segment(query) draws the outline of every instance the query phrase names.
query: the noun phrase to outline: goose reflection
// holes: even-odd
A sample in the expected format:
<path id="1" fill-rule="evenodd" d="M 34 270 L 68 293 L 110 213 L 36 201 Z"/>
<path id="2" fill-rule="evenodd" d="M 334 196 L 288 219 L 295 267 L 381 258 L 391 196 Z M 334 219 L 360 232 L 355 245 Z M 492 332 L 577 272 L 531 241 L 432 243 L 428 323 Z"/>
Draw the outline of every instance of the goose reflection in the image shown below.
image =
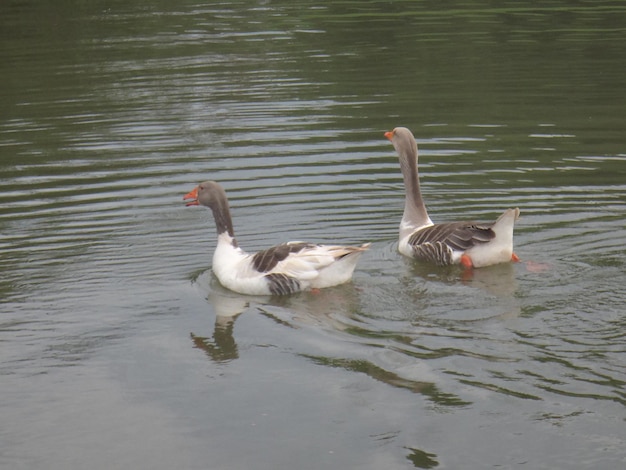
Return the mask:
<path id="1" fill-rule="evenodd" d="M 206 292 L 206 298 L 216 316 L 211 336 L 189 333 L 195 347 L 204 351 L 211 360 L 220 363 L 229 362 L 239 357 L 238 347 L 234 336 L 234 328 L 237 318 L 248 310 L 253 310 L 280 325 L 292 328 L 300 328 L 306 325 L 313 325 L 340 331 L 347 329 L 351 318 L 359 311 L 360 302 L 358 289 L 351 283 L 319 290 L 303 292 L 289 296 L 255 296 L 243 295 L 226 289 L 219 284 L 209 270 L 199 275 L 194 282 L 200 289 Z"/>
<path id="2" fill-rule="evenodd" d="M 276 296 L 263 303 L 259 303 L 257 307 L 260 313 L 280 324 L 294 328 L 298 328 L 307 325 L 313 325 L 338 331 L 346 330 L 350 321 L 355 318 L 360 309 L 360 290 L 352 284 L 343 285 L 316 291 L 311 291 L 289 296 Z"/>
<path id="3" fill-rule="evenodd" d="M 289 296 L 257 297 L 237 294 L 222 287 L 211 275 L 209 271 L 201 275 L 196 282 L 201 289 L 206 289 L 206 297 L 215 315 L 214 331 L 211 336 L 190 335 L 195 347 L 204 351 L 214 363 L 227 363 L 239 357 L 234 331 L 235 322 L 243 313 L 261 315 L 277 324 L 281 328 L 300 330 L 310 328 L 316 332 L 324 330 L 342 333 L 342 338 L 348 339 L 352 346 L 361 345 L 357 352 L 330 354 L 325 348 L 313 353 L 307 347 L 296 351 L 297 355 L 321 366 L 343 369 L 348 372 L 364 374 L 376 381 L 401 389 L 420 394 L 440 406 L 453 407 L 463 407 L 470 403 L 451 393 L 444 391 L 432 380 L 433 376 L 426 361 L 440 353 L 413 345 L 414 336 L 419 337 L 419 331 L 413 335 L 402 327 L 396 332 L 385 327 L 387 321 L 363 316 L 362 303 L 366 297 L 378 294 L 365 291 L 373 285 L 365 282 L 357 286 L 350 283 L 313 292 L 304 292 Z M 396 355 L 397 362 L 388 363 L 392 355 Z M 388 351 L 379 359 L 377 351 Z"/>
<path id="4" fill-rule="evenodd" d="M 451 312 L 457 320 L 484 320 L 497 317 L 503 319 L 517 318 L 521 313 L 521 306 L 517 297 L 518 285 L 516 274 L 521 264 L 505 263 L 474 270 L 463 270 L 455 266 L 443 267 L 434 267 L 412 262 L 409 259 L 406 263 L 407 268 L 401 282 L 407 292 L 411 293 L 415 304 L 421 306 L 420 310 L 428 310 L 433 311 L 435 305 L 441 309 Z M 467 288 L 473 289 L 468 292 Z"/>
<path id="5" fill-rule="evenodd" d="M 235 321 L 237 317 L 249 308 L 249 298 L 232 292 L 225 289 L 215 283 L 211 284 L 207 299 L 212 306 L 215 313 L 215 320 L 212 337 L 200 336 L 190 332 L 190 335 L 195 347 L 204 351 L 210 359 L 218 363 L 228 362 L 239 357 L 237 345 L 233 335 Z"/>
<path id="6" fill-rule="evenodd" d="M 493 312 L 496 315 L 487 315 L 487 317 L 496 317 L 502 320 L 518 318 L 521 314 L 522 308 L 516 293 L 518 290 L 518 284 L 516 274 L 516 270 L 521 266 L 517 263 L 506 263 L 487 267 L 480 270 L 466 270 L 470 273 L 463 272 L 462 279 L 463 284 L 480 290 L 492 297 L 494 302 L 488 302 L 496 308 Z"/>

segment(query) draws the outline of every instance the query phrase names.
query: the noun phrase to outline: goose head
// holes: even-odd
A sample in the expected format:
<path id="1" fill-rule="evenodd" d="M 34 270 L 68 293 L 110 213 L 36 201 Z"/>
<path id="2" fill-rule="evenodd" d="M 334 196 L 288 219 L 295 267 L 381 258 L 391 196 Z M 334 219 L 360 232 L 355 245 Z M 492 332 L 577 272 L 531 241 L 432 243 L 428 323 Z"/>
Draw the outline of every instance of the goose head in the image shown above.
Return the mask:
<path id="1" fill-rule="evenodd" d="M 187 200 L 186 206 L 202 205 L 213 209 L 221 203 L 225 196 L 225 191 L 216 181 L 205 181 L 197 186 L 191 191 L 183 197 L 183 200 Z"/>
<path id="2" fill-rule="evenodd" d="M 232 221 L 227 197 L 225 191 L 221 185 L 214 181 L 205 181 L 197 186 L 183 197 L 183 200 L 188 201 L 185 206 L 196 206 L 201 205 L 211 209 L 215 220 L 218 235 L 227 232 L 231 239 L 229 242 L 236 246 Z"/>
<path id="3" fill-rule="evenodd" d="M 402 164 L 404 160 L 408 161 L 417 159 L 417 143 L 411 131 L 404 127 L 396 127 L 391 131 L 385 132 L 384 136 L 389 140 L 390 140 L 400 157 Z"/>

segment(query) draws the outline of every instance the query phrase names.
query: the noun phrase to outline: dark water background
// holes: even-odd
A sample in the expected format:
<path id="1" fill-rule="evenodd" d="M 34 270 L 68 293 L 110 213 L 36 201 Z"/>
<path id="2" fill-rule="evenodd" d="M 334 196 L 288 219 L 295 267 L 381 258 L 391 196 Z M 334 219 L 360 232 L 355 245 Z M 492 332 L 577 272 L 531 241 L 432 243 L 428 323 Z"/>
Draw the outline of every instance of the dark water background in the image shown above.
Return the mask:
<path id="1" fill-rule="evenodd" d="M 615 469 L 626 464 L 625 406 L 626 402 L 626 247 L 626 6 L 621 2 L 372 2 L 245 1 L 224 3 L 124 1 L 3 1 L 0 8 L 0 468 L 15 469 L 243 469 L 520 468 Z M 252 251 L 288 240 L 374 244 L 359 265 L 352 284 L 282 299 L 241 297 L 221 289 L 209 272 L 215 231 L 207 210 L 184 208 L 181 196 L 205 178 L 219 180 L 229 193 L 240 245 Z M 417 266 L 396 253 L 397 227 L 402 214 L 403 190 L 396 154 L 382 133 L 398 125 L 410 126 L 419 141 L 423 191 L 433 220 L 492 219 L 509 206 L 522 209 L 514 241 L 522 263 L 484 268 L 468 278 L 459 269 Z"/>

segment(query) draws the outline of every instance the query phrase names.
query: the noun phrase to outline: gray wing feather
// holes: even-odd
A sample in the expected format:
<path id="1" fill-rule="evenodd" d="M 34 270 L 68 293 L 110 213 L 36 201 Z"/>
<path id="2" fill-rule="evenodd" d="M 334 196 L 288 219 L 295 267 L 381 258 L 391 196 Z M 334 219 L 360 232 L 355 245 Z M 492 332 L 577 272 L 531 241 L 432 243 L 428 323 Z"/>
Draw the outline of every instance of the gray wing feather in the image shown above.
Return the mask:
<path id="1" fill-rule="evenodd" d="M 494 238 L 495 234 L 491 228 L 491 225 L 481 225 L 470 222 L 454 222 L 434 225 L 423 229 L 412 235 L 409 239 L 409 243 L 413 248 L 416 258 L 442 265 L 452 264 L 452 251 L 465 251 L 476 245 L 488 242 Z"/>
<path id="2" fill-rule="evenodd" d="M 277 273 L 266 274 L 265 279 L 267 280 L 271 294 L 276 295 L 286 295 L 301 291 L 301 287 L 300 283 L 296 278 L 288 276 L 284 274 Z"/>
<path id="3" fill-rule="evenodd" d="M 313 247 L 315 245 L 308 243 L 284 243 L 256 253 L 252 259 L 252 264 L 255 269 L 260 272 L 270 272 L 278 263 L 286 258 L 293 253 L 297 253 L 304 249 Z"/>

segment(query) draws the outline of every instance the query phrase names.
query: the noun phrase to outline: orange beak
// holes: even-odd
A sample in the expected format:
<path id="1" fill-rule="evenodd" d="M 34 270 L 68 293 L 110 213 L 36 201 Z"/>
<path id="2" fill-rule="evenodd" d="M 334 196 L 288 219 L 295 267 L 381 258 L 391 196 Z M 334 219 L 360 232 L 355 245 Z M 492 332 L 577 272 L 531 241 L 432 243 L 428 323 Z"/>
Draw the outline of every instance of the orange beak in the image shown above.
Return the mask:
<path id="1" fill-rule="evenodd" d="M 391 141 L 394 135 L 393 131 L 388 131 L 384 133 L 384 135 L 387 139 Z"/>
<path id="2" fill-rule="evenodd" d="M 182 198 L 184 199 L 182 200 L 190 200 L 191 198 L 191 201 L 187 202 L 186 205 L 187 206 L 199 205 L 198 198 L 198 187 L 196 187 Z"/>

